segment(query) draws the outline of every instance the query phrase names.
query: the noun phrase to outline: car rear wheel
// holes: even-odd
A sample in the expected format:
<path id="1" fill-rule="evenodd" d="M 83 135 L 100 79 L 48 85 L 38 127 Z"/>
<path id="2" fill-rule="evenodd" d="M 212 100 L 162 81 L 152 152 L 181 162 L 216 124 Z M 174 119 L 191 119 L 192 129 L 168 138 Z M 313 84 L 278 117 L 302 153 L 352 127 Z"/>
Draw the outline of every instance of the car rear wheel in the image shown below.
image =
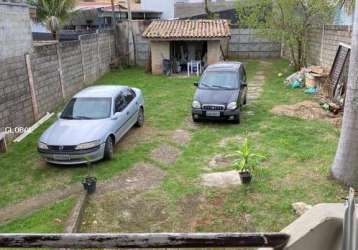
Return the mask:
<path id="1" fill-rule="evenodd" d="M 112 160 L 113 158 L 113 152 L 114 142 L 111 136 L 109 136 L 106 141 L 105 144 L 104 155 L 104 159 L 107 160 Z"/>
<path id="2" fill-rule="evenodd" d="M 140 108 L 138 115 L 137 121 L 135 125 L 138 127 L 142 127 L 144 124 L 144 112 L 143 108 Z"/>

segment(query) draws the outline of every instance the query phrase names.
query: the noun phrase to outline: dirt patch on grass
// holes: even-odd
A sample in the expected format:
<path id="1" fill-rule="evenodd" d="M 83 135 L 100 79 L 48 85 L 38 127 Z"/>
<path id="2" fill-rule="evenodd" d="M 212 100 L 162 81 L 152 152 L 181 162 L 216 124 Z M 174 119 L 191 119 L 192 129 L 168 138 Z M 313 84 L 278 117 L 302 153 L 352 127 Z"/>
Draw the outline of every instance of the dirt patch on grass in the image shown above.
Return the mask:
<path id="1" fill-rule="evenodd" d="M 333 125 L 337 126 L 341 123 L 338 121 L 342 119 L 338 116 L 335 116 L 328 112 L 322 109 L 320 105 L 316 102 L 312 101 L 304 101 L 293 105 L 281 105 L 274 107 L 271 111 L 273 114 L 286 116 L 300 118 L 306 120 L 324 120 L 329 121 Z"/>
<path id="2" fill-rule="evenodd" d="M 107 181 L 103 183 L 97 183 L 97 192 L 92 196 L 101 195 L 107 192 L 120 190 L 125 191 L 142 191 L 159 186 L 166 174 L 164 171 L 159 168 L 147 163 L 138 163 L 127 171 L 122 174 Z"/>
<path id="3" fill-rule="evenodd" d="M 163 144 L 156 148 L 151 152 L 151 158 L 156 161 L 166 165 L 175 163 L 181 152 L 179 149 L 173 146 L 167 144 Z"/>
<path id="4" fill-rule="evenodd" d="M 187 196 L 178 203 L 180 217 L 187 217 L 182 219 L 183 226 L 179 229 L 183 231 L 191 231 L 196 232 L 201 231 L 222 232 L 227 231 L 245 231 L 248 227 L 252 228 L 252 223 L 251 216 L 245 212 L 233 215 L 231 211 L 224 206 L 228 206 L 231 207 L 231 205 L 226 204 L 228 196 L 228 190 L 220 191 L 208 194 L 192 194 Z"/>
<path id="5" fill-rule="evenodd" d="M 126 134 L 120 141 L 117 146 L 120 150 L 127 150 L 135 147 L 139 144 L 141 144 L 146 143 L 152 141 L 154 137 L 155 138 L 158 133 L 159 132 L 155 129 L 149 126 L 146 125 L 140 128 L 133 128 L 126 133 Z"/>
<path id="6" fill-rule="evenodd" d="M 170 230 L 171 225 L 168 219 L 170 210 L 168 209 L 167 202 L 164 196 L 158 194 L 131 192 L 110 192 L 98 199 L 90 199 L 89 206 L 86 210 L 81 230 L 83 232 L 130 232 L 161 232 L 164 230 Z"/>
<path id="7" fill-rule="evenodd" d="M 189 194 L 184 197 L 177 202 L 176 206 L 178 209 L 178 213 L 180 217 L 180 230 L 188 232 L 195 232 L 198 225 L 198 220 L 200 207 L 206 202 L 204 195 L 200 193 L 195 193 L 193 194 Z"/>
<path id="8" fill-rule="evenodd" d="M 191 139 L 191 134 L 187 130 L 177 129 L 179 130 L 175 130 L 171 137 L 172 140 L 178 144 L 183 145 L 187 144 Z"/>
<path id="9" fill-rule="evenodd" d="M 183 125 L 185 129 L 194 130 L 196 130 L 200 128 L 200 124 L 194 122 L 191 116 L 187 116 L 189 117 L 185 118 L 184 123 L 184 125 Z"/>
<path id="10" fill-rule="evenodd" d="M 215 169 L 230 166 L 232 164 L 233 160 L 231 157 L 225 155 L 219 154 L 217 155 L 216 155 L 209 161 L 208 165 L 208 169 Z"/>
<path id="11" fill-rule="evenodd" d="M 239 135 L 235 136 L 223 138 L 219 143 L 219 146 L 222 147 L 224 147 L 228 145 L 228 144 L 232 144 L 236 143 L 239 144 L 243 143 L 244 139 L 243 136 Z"/>

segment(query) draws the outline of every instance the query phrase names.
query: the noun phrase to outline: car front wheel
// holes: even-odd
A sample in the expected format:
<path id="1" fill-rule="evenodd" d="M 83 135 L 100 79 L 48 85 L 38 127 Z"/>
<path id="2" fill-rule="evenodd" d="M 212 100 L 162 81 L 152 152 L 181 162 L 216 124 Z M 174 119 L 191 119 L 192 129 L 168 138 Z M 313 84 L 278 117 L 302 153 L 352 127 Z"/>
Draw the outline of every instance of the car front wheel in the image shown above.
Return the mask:
<path id="1" fill-rule="evenodd" d="M 231 121 L 235 124 L 240 124 L 241 120 L 240 122 L 240 114 L 239 114 L 235 116 L 234 120 Z"/>
<path id="2" fill-rule="evenodd" d="M 137 127 L 142 127 L 144 124 L 144 112 L 143 108 L 140 108 L 138 115 L 137 121 L 136 124 Z"/>
<path id="3" fill-rule="evenodd" d="M 111 136 L 109 136 L 106 141 L 105 144 L 104 155 L 104 159 L 107 160 L 112 160 L 113 158 L 113 150 L 114 142 Z"/>

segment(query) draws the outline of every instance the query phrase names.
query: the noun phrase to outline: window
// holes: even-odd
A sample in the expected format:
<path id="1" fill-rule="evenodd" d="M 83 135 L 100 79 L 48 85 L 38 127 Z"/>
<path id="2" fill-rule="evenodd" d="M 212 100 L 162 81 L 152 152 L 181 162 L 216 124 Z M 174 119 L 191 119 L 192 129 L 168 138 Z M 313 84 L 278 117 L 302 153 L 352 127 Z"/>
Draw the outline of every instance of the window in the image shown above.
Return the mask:
<path id="1" fill-rule="evenodd" d="M 115 113 L 120 112 L 121 112 L 125 109 L 126 105 L 126 101 L 123 95 L 124 94 L 120 94 L 115 100 Z"/>
<path id="2" fill-rule="evenodd" d="M 66 106 L 61 116 L 62 119 L 72 119 L 76 120 L 87 119 L 102 119 L 110 117 L 111 107 L 111 98 L 73 98 Z"/>
<path id="3" fill-rule="evenodd" d="M 237 72 L 233 71 L 207 71 L 201 78 L 199 87 L 201 88 L 216 89 L 235 89 L 239 87 L 238 80 L 238 76 Z"/>
<path id="4" fill-rule="evenodd" d="M 131 89 L 127 89 L 124 94 L 124 99 L 125 97 L 126 103 L 130 104 L 128 103 L 130 103 L 135 99 L 136 95 L 136 93 Z"/>
<path id="5" fill-rule="evenodd" d="M 247 81 L 246 72 L 244 68 L 243 67 L 241 68 L 242 72 L 242 78 L 243 82 L 246 82 Z"/>

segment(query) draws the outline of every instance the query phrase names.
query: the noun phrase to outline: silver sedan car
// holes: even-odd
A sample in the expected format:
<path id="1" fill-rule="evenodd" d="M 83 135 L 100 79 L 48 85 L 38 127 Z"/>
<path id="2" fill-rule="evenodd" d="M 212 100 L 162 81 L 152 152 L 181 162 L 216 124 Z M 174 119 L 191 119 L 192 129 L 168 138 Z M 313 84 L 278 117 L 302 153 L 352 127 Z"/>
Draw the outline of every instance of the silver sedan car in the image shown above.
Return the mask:
<path id="1" fill-rule="evenodd" d="M 143 126 L 144 120 L 144 101 L 142 92 L 138 89 L 125 86 L 95 86 L 84 89 L 74 96 L 59 115 L 59 119 L 43 133 L 38 142 L 38 151 L 45 160 L 49 163 L 71 165 L 97 161 L 103 159 L 111 160 L 113 156 L 113 146 L 135 125 L 139 127 Z"/>

